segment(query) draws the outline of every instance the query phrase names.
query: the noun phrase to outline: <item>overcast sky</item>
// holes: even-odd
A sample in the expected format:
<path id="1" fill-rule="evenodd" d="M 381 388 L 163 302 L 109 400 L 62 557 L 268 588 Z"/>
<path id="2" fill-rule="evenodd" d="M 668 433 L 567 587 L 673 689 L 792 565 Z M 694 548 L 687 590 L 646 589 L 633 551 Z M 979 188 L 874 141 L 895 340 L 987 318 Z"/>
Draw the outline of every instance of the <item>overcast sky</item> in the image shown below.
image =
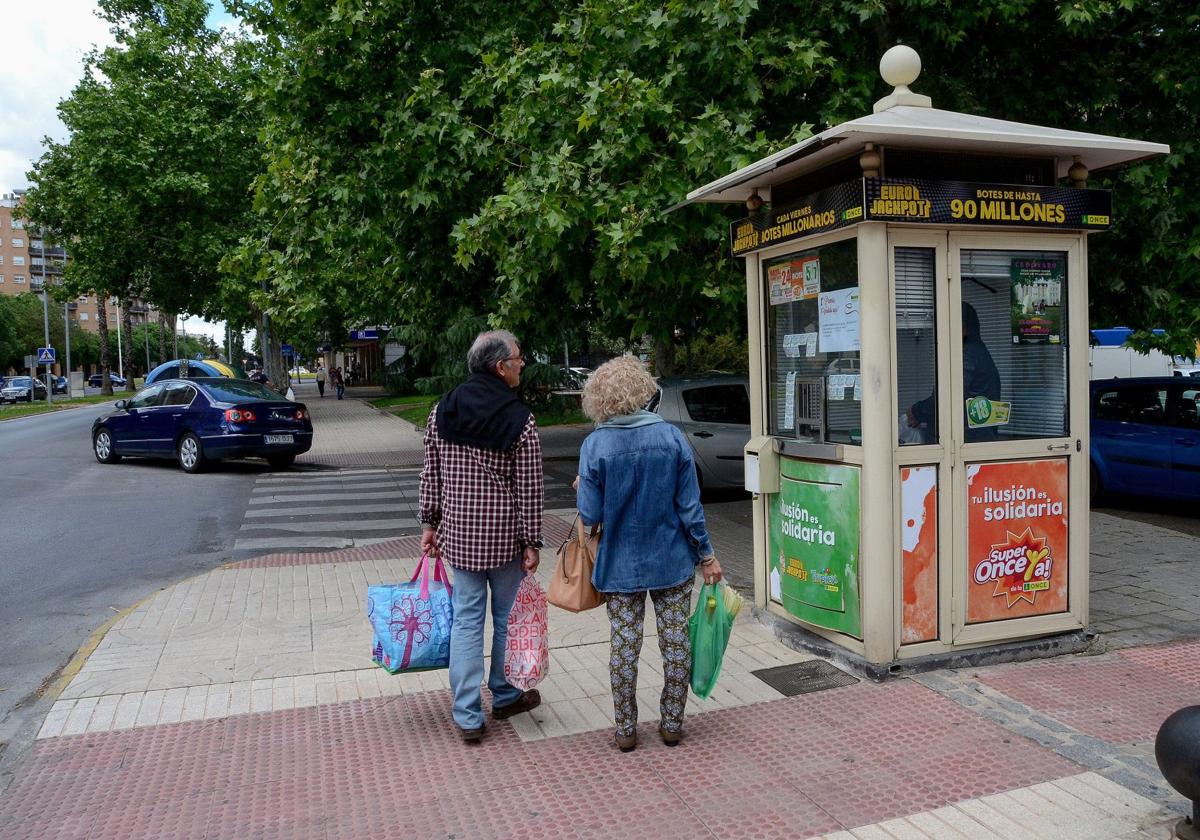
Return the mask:
<path id="1" fill-rule="evenodd" d="M 42 141 L 47 135 L 59 143 L 67 139 L 66 129 L 57 118 L 58 102 L 68 96 L 82 75 L 84 57 L 93 47 L 110 45 L 113 41 L 107 23 L 98 18 L 96 0 L 0 0 L 3 5 L 4 35 L 3 82 L 0 86 L 0 194 L 29 187 L 27 172 L 42 153 Z M 232 22 L 218 1 L 210 2 L 218 7 L 209 16 L 210 25 L 218 26 Z M 219 337 L 223 335 L 223 324 L 205 325 L 203 330 Z M 189 332 L 199 331 L 200 319 L 188 319 Z"/>

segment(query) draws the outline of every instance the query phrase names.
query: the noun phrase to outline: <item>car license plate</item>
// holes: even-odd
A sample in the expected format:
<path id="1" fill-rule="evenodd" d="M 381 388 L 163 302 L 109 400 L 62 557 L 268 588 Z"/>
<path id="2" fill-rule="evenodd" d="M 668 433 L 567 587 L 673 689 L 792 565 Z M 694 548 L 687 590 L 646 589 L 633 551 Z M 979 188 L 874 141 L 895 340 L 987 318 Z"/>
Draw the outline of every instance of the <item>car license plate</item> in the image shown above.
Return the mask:
<path id="1" fill-rule="evenodd" d="M 290 434 L 280 434 L 278 435 L 265 435 L 265 444 L 294 444 L 294 436 Z"/>

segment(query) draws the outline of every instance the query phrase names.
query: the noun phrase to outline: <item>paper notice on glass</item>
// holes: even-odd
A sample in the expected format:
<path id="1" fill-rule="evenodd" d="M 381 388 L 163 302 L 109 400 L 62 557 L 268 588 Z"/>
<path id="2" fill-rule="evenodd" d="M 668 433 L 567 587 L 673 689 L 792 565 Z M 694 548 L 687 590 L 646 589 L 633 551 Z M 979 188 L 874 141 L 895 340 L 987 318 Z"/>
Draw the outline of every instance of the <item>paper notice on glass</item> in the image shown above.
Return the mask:
<path id="1" fill-rule="evenodd" d="M 807 345 L 807 338 L 806 334 L 788 334 L 783 337 L 783 349 L 786 357 L 793 358 L 799 357 L 800 353 L 800 345 L 803 344 Z"/>
<path id="2" fill-rule="evenodd" d="M 821 292 L 818 298 L 819 326 L 819 348 L 821 353 L 855 351 L 861 349 L 860 326 L 859 287 L 853 287 L 834 291 Z"/>
<path id="3" fill-rule="evenodd" d="M 853 399 L 856 401 L 861 401 L 862 397 L 862 388 L 861 375 L 853 375 L 854 384 L 853 385 Z"/>
<path id="4" fill-rule="evenodd" d="M 808 357 L 813 357 L 816 355 L 818 343 L 818 333 L 815 332 L 805 333 L 806 353 L 804 354 Z"/>
<path id="5" fill-rule="evenodd" d="M 784 416 L 782 425 L 782 429 L 789 430 L 794 428 L 795 412 L 795 390 L 796 372 L 789 372 L 786 377 L 784 407 Z"/>
<path id="6" fill-rule="evenodd" d="M 827 376 L 828 390 L 830 399 L 846 399 L 849 393 L 854 387 L 853 382 L 854 376 L 846 374 L 835 374 Z"/>

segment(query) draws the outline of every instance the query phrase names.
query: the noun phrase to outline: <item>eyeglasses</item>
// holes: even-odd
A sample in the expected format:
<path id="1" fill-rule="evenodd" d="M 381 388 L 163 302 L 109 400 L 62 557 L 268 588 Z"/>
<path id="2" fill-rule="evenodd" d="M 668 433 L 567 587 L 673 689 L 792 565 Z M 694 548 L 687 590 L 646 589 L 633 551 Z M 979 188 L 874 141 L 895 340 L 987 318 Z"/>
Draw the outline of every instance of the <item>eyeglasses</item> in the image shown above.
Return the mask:
<path id="1" fill-rule="evenodd" d="M 526 356 L 521 355 L 516 356 L 510 356 L 501 361 L 518 361 L 526 365 L 528 361 Z"/>

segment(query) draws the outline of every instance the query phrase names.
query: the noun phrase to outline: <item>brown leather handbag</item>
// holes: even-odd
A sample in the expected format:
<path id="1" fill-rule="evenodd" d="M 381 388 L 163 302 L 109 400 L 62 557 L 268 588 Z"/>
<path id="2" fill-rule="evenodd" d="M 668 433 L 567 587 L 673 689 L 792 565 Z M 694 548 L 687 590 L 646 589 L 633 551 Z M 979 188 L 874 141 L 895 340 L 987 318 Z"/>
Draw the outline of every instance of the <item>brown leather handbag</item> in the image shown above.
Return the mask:
<path id="1" fill-rule="evenodd" d="M 585 535 L 583 522 L 576 515 L 574 531 L 558 550 L 556 567 L 550 582 L 547 598 L 551 604 L 572 612 L 580 612 L 594 608 L 603 603 L 603 595 L 597 591 L 592 582 L 592 576 L 600 537 L 598 525 L 593 527 L 590 533 Z"/>

